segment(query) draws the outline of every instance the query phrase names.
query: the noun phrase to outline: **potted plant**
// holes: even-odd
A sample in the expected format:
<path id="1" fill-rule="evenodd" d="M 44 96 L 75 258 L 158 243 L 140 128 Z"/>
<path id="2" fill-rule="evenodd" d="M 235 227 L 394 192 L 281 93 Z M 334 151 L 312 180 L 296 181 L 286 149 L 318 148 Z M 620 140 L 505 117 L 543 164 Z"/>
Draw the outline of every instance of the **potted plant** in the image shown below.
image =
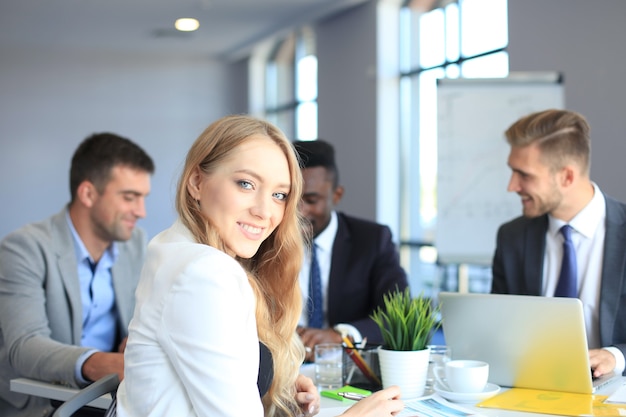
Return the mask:
<path id="1" fill-rule="evenodd" d="M 373 313 L 371 317 L 381 330 L 384 343 L 379 349 L 379 360 L 383 387 L 394 385 L 400 386 L 404 398 L 415 398 L 423 395 L 425 387 L 428 368 L 429 354 L 428 344 L 433 334 L 440 326 L 439 315 L 439 308 L 432 305 L 431 300 L 422 294 L 417 297 L 412 297 L 409 288 L 402 291 L 397 290 L 384 295 L 384 306 L 379 306 Z"/>

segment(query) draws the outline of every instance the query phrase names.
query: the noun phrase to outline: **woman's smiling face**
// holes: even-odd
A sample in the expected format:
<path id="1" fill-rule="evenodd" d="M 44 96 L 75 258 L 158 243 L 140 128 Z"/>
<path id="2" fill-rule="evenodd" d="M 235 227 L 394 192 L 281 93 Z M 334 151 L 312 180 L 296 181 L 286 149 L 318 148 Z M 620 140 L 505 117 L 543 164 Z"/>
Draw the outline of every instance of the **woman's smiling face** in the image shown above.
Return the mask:
<path id="1" fill-rule="evenodd" d="M 263 241 L 270 235 L 283 219 L 287 200 L 291 188 L 289 166 L 283 150 L 269 137 L 262 135 L 253 135 L 238 147 L 231 157 L 226 160 L 208 175 L 199 171 L 190 177 L 188 190 L 200 203 L 201 211 L 217 230 L 229 254 L 243 258 L 250 258 L 255 255 Z"/>

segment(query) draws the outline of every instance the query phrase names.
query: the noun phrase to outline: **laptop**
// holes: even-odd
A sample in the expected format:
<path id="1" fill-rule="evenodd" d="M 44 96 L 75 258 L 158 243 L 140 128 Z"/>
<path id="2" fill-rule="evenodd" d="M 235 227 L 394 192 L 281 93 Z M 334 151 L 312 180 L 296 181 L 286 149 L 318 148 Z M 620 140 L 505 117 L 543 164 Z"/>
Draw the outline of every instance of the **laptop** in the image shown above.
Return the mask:
<path id="1" fill-rule="evenodd" d="M 473 359 L 487 362 L 490 366 L 489 381 L 499 386 L 590 394 L 619 377 L 613 373 L 593 380 L 590 369 L 582 303 L 579 299 L 532 296 L 441 292 L 439 296 L 444 337 L 447 345 L 451 347 L 452 359 Z"/>

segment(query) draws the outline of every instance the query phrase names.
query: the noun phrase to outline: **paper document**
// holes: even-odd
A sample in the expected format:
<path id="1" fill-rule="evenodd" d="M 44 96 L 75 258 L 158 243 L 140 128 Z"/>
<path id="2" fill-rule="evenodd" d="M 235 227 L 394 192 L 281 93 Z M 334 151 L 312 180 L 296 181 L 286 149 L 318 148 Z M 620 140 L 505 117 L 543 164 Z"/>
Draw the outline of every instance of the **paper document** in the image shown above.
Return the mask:
<path id="1" fill-rule="evenodd" d="M 480 417 L 482 415 L 475 412 L 452 403 L 444 399 L 436 394 L 435 394 L 413 400 L 405 401 L 405 407 L 403 411 L 396 416 L 400 417 L 457 417 Z"/>
<path id="2" fill-rule="evenodd" d="M 626 404 L 626 384 L 623 384 L 618 388 L 609 396 L 605 402 L 610 403 L 619 403 Z"/>
<path id="3" fill-rule="evenodd" d="M 422 417 L 485 417 L 483 415 L 451 403 L 436 394 L 416 399 L 405 401 L 405 407 L 403 411 L 395 417 L 413 417 L 417 416 Z M 322 408 L 316 417 L 335 417 L 340 415 L 347 409 L 346 405 L 342 407 Z"/>

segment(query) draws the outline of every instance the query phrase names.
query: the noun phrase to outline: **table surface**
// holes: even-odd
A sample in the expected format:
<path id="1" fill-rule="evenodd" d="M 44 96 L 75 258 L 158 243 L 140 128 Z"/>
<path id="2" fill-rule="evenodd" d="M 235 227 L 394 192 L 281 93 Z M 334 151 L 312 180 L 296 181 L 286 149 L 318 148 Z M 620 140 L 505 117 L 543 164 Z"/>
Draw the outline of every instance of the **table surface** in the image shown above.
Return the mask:
<path id="1" fill-rule="evenodd" d="M 471 413 L 471 415 L 492 417 L 514 417 L 549 416 L 554 417 L 554 415 L 505 410 L 492 408 L 475 407 L 473 404 L 448 402 L 456 406 L 461 407 Z M 347 408 L 355 402 L 347 400 L 337 400 L 321 396 L 321 413 L 316 417 L 334 417 L 339 415 Z M 600 388 L 596 394 L 609 395 L 626 383 L 626 377 L 617 378 L 612 382 Z M 305 364 L 299 369 L 302 374 L 315 380 L 315 375 L 314 364 Z M 403 412 L 401 417 L 407 417 L 413 415 L 409 412 Z M 434 394 L 431 392 L 426 392 L 425 395 Z M 436 393 L 436 397 L 441 398 Z"/>
<path id="2" fill-rule="evenodd" d="M 36 396 L 64 401 L 68 399 L 78 391 L 77 389 L 30 379 L 26 378 L 18 378 L 10 380 L 10 387 L 11 391 L 23 393 Z M 476 407 L 472 404 L 460 404 L 452 403 L 467 410 L 475 415 L 485 416 L 512 417 L 551 416 L 546 414 L 510 411 L 498 409 L 480 408 Z M 321 410 L 317 417 L 334 417 L 339 415 L 354 402 L 347 400 L 340 401 L 325 397 L 321 397 Z M 621 377 L 599 390 L 598 394 L 609 395 L 626 383 L 626 377 Z M 88 404 L 94 407 L 104 409 L 108 408 L 111 401 L 111 396 L 107 394 Z M 303 368 L 302 373 L 310 377 L 311 368 Z"/>
<path id="3" fill-rule="evenodd" d="M 546 414 L 504 410 L 502 409 L 477 407 L 472 404 L 448 402 L 458 407 L 461 407 L 469 412 L 471 416 L 502 417 L 554 417 L 554 415 Z M 340 401 L 325 397 L 321 398 L 321 412 L 315 417 L 334 417 L 338 416 L 354 402 L 346 400 Z M 597 394 L 604 395 L 609 395 L 619 388 L 626 384 L 626 377 L 621 377 L 610 383 L 598 390 Z M 401 417 L 418 416 L 409 412 L 402 412 Z M 432 394 L 429 391 L 426 395 Z"/>

